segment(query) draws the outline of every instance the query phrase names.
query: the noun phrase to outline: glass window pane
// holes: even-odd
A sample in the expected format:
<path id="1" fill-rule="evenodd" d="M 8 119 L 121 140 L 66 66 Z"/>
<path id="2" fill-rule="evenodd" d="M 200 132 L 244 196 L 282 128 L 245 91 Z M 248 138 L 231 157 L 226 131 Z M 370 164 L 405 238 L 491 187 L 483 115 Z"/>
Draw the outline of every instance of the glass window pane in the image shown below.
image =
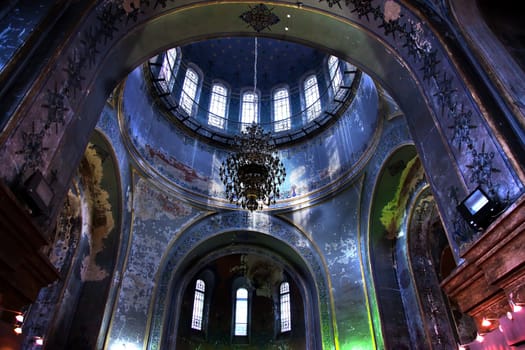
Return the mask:
<path id="1" fill-rule="evenodd" d="M 242 99 L 241 122 L 243 123 L 242 130 L 245 130 L 245 128 L 255 122 L 256 124 L 258 121 L 258 99 L 256 94 L 252 92 L 244 92 Z"/>
<path id="2" fill-rule="evenodd" d="M 226 114 L 227 98 L 227 90 L 225 86 L 220 84 L 214 84 L 212 88 L 211 98 L 210 103 L 208 120 L 208 124 L 222 129 L 224 126 Z"/>
<path id="3" fill-rule="evenodd" d="M 192 113 L 192 111 L 199 81 L 199 78 L 196 72 L 192 69 L 188 68 L 186 72 L 185 78 L 183 84 L 181 96 L 180 101 L 180 105 L 190 116 Z"/>
<path id="4" fill-rule="evenodd" d="M 283 88 L 276 91 L 273 98 L 274 106 L 274 128 L 276 132 L 290 129 L 290 109 L 288 89 Z"/>
<path id="5" fill-rule="evenodd" d="M 306 109 L 307 121 L 310 121 L 316 118 L 321 112 L 321 107 L 320 98 L 317 80 L 315 75 L 312 75 L 305 80 L 304 85 L 305 100 L 306 104 Z"/>
<path id="6" fill-rule="evenodd" d="M 341 71 L 339 67 L 339 60 L 338 58 L 334 56 L 330 56 L 328 62 L 330 77 L 332 89 L 335 97 L 339 97 L 339 96 L 343 91 L 340 87 L 342 84 L 342 75 Z"/>
<path id="7" fill-rule="evenodd" d="M 197 330 L 202 330 L 202 326 L 204 306 L 204 297 L 205 285 L 204 281 L 199 279 L 196 283 L 193 308 L 191 328 Z"/>
<path id="8" fill-rule="evenodd" d="M 248 292 L 245 288 L 241 288 L 237 290 L 236 296 L 235 313 L 235 325 L 234 336 L 246 336 L 248 327 Z"/>
<path id="9" fill-rule="evenodd" d="M 289 284 L 287 282 L 283 282 L 280 287 L 280 294 L 288 293 L 289 291 Z"/>
<path id="10" fill-rule="evenodd" d="M 289 285 L 287 282 L 283 282 L 280 287 L 280 321 L 281 332 L 291 331 L 291 321 L 290 300 Z"/>
<path id="11" fill-rule="evenodd" d="M 162 64 L 159 76 L 159 78 L 163 78 L 165 82 L 167 91 L 171 92 L 173 88 L 175 81 L 175 76 L 174 71 L 177 55 L 176 47 L 166 51 Z"/>

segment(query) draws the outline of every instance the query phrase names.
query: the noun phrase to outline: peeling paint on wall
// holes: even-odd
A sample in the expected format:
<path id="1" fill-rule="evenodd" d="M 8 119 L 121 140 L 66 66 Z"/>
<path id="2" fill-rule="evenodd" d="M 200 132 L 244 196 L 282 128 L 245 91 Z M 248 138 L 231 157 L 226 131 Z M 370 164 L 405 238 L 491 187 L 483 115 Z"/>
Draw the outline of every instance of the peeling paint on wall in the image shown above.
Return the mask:
<path id="1" fill-rule="evenodd" d="M 328 259 L 327 259 L 330 269 L 336 264 L 341 264 L 346 265 L 350 264 L 352 259 L 358 259 L 357 243 L 354 237 L 350 238 L 345 238 L 347 239 L 340 238 L 339 241 L 333 241 L 325 244 L 324 250 L 325 250 Z"/>
<path id="2" fill-rule="evenodd" d="M 398 20 L 401 16 L 400 11 L 401 13 L 401 8 L 399 4 L 398 5 L 395 1 L 389 0 L 387 0 L 384 5 L 384 17 L 385 21 L 389 22 L 391 21 Z"/>
<path id="3" fill-rule="evenodd" d="M 192 208 L 184 202 L 175 200 L 168 195 L 153 188 L 145 180 L 140 179 L 135 188 L 135 195 L 133 205 L 133 210 L 138 220 L 150 220 L 159 219 L 163 217 L 170 219 L 174 219 L 178 217 L 190 214 Z"/>
<path id="4" fill-rule="evenodd" d="M 50 262 L 61 272 L 64 267 L 68 268 L 70 266 L 64 266 L 68 254 L 72 254 L 76 248 L 76 241 L 78 239 L 73 231 L 76 226 L 78 226 L 81 219 L 80 214 L 80 198 L 70 190 L 67 195 L 63 209 L 57 221 L 54 238 L 49 248 L 50 249 L 48 254 Z"/>
<path id="5" fill-rule="evenodd" d="M 109 276 L 109 273 L 101 267 L 97 265 L 96 258 L 97 254 L 104 249 L 104 240 L 110 233 L 114 226 L 114 221 L 108 192 L 101 188 L 101 184 L 103 173 L 102 161 L 91 143 L 86 149 L 84 162 L 81 168 L 81 174 L 88 190 L 86 193 L 86 200 L 83 204 L 84 208 L 82 210 L 90 219 L 85 222 L 83 226 L 82 235 L 88 236 L 90 248 L 89 254 L 83 259 L 80 272 L 82 281 L 99 281 Z"/>

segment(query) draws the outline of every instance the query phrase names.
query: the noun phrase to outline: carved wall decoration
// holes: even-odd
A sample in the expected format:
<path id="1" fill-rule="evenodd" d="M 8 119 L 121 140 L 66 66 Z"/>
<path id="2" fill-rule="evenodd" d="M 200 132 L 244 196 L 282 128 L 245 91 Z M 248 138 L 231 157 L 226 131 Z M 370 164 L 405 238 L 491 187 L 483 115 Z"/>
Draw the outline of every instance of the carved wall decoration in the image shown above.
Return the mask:
<path id="1" fill-rule="evenodd" d="M 250 8 L 250 10 L 245 12 L 240 15 L 240 18 L 244 21 L 256 31 L 260 32 L 265 29 L 270 29 L 270 26 L 274 25 L 281 20 L 272 12 L 273 9 L 268 8 L 265 4 L 260 4 Z"/>
<path id="2" fill-rule="evenodd" d="M 474 148 L 471 153 L 472 155 L 472 163 L 466 166 L 472 170 L 470 178 L 470 182 L 475 184 L 479 186 L 485 186 L 489 191 L 489 195 L 495 195 L 495 185 L 492 180 L 493 173 L 501 171 L 498 169 L 493 167 L 494 152 L 485 150 L 485 141 L 482 145 L 481 151 L 478 151 Z"/>
<path id="3" fill-rule="evenodd" d="M 65 125 L 65 113 L 70 109 L 65 106 L 64 101 L 66 97 L 63 93 L 59 92 L 56 84 L 54 90 L 47 90 L 47 103 L 41 105 L 48 110 L 46 121 L 45 119 L 44 129 L 47 130 L 54 124 L 55 126 L 55 133 L 58 134 L 58 124 Z"/>
<path id="4" fill-rule="evenodd" d="M 26 169 L 27 170 L 34 170 L 40 166 L 42 162 L 43 158 L 43 153 L 50 148 L 43 146 L 43 141 L 45 133 L 45 130 L 43 129 L 38 132 L 35 131 L 35 122 L 32 123 L 32 131 L 28 132 L 22 132 L 22 136 L 23 148 L 15 152 L 18 154 L 23 154 L 24 162 L 21 170 L 20 171 L 20 175 L 24 173 Z"/>
<path id="5" fill-rule="evenodd" d="M 117 24 L 121 19 L 123 15 L 123 11 L 119 8 L 110 3 L 101 9 L 100 13 L 97 17 L 100 23 L 100 28 L 101 34 L 104 38 L 104 45 L 113 40 L 113 34 L 119 30 Z"/>
<path id="6" fill-rule="evenodd" d="M 99 36 L 97 34 L 99 33 L 94 32 L 93 27 L 89 27 L 84 33 L 84 38 L 80 40 L 80 41 L 83 46 L 83 51 L 82 56 L 88 64 L 89 68 L 95 65 L 97 57 L 100 52 L 97 48 L 98 40 Z"/>
<path id="7" fill-rule="evenodd" d="M 467 144 L 466 145 L 468 149 L 472 149 L 473 145 L 473 141 L 470 134 L 470 130 L 478 127 L 472 123 L 472 111 L 470 110 L 466 112 L 463 111 L 463 105 L 462 110 L 456 113 L 454 109 L 453 115 L 454 119 L 454 125 L 448 127 L 453 130 L 453 135 L 451 140 L 453 144 L 457 146 L 460 151 L 463 144 Z"/>
<path id="8" fill-rule="evenodd" d="M 77 94 L 82 90 L 82 81 L 86 79 L 81 73 L 83 62 L 78 56 L 77 50 L 74 50 L 72 56 L 68 57 L 68 62 L 67 66 L 64 70 L 67 74 L 67 79 L 66 86 L 64 90 L 65 94 L 68 98 L 76 98 Z"/>

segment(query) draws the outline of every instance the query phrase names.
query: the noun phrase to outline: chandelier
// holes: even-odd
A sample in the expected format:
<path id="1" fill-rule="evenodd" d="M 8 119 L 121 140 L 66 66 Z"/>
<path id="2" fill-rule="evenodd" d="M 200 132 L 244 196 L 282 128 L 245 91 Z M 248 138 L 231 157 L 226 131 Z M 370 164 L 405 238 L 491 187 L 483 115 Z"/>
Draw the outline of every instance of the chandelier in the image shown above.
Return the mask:
<path id="1" fill-rule="evenodd" d="M 275 203 L 280 194 L 279 187 L 285 180 L 286 172 L 283 164 L 275 152 L 273 152 L 275 146 L 271 144 L 271 132 L 265 132 L 254 120 L 252 124 L 241 131 L 241 135 L 235 135 L 234 146 L 236 153 L 230 154 L 223 162 L 220 169 L 220 178 L 225 187 L 226 197 L 230 202 L 250 211 L 261 210 L 264 205 L 268 206 Z M 253 78 L 254 84 L 253 92 L 256 96 L 257 82 L 257 56 L 258 52 L 257 37 L 254 37 L 254 74 Z"/>
<path id="2" fill-rule="evenodd" d="M 261 210 L 264 205 L 268 206 L 275 203 L 280 194 L 279 187 L 284 181 L 286 176 L 286 171 L 282 162 L 273 150 L 274 146 L 270 144 L 271 133 L 265 132 L 258 124 L 254 123 L 236 136 L 234 142 L 237 152 L 229 155 L 223 162 L 220 169 L 220 178 L 225 186 L 226 196 L 230 202 L 250 211 Z"/>

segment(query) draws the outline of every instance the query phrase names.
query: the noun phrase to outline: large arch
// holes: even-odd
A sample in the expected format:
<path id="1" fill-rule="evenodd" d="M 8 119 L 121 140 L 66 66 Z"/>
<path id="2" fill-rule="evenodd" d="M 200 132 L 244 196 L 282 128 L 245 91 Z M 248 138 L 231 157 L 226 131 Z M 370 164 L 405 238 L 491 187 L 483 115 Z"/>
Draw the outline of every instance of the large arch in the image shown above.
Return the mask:
<path id="1" fill-rule="evenodd" d="M 305 234 L 295 227 L 276 217 L 262 214 L 228 212 L 215 214 L 206 217 L 187 228 L 176 237 L 167 249 L 157 275 L 157 287 L 152 299 L 150 314 L 151 322 L 149 326 L 146 348 L 151 349 L 168 348 L 173 331 L 177 324 L 177 316 L 172 313 L 184 289 L 184 274 L 192 266 L 200 266 L 201 260 L 212 253 L 222 255 L 238 252 L 271 252 L 276 258 L 283 259 L 299 277 L 298 282 L 304 299 L 306 327 L 309 331 L 307 343 L 311 349 L 323 348 L 330 349 L 334 347 L 335 341 L 334 316 L 332 315 L 331 294 L 329 289 L 330 281 L 322 255 L 313 242 L 308 239 Z M 121 341 L 116 334 L 109 334 L 108 344 Z"/>
<path id="2" fill-rule="evenodd" d="M 327 50 L 355 64 L 384 85 L 405 113 L 418 151 L 425 169 L 433 169 L 428 174 L 456 259 L 460 253 L 453 236 L 457 234 L 459 217 L 450 202 L 460 200 L 473 188 L 479 185 L 486 187 L 494 197 L 515 199 L 523 190 L 522 182 L 525 177 L 516 154 L 503 153 L 512 149 L 496 140 L 490 128 L 488 112 L 472 87 L 468 78 L 448 53 L 451 49 L 420 15 L 393 1 L 350 1 L 345 4 L 335 0 L 324 2 L 309 1 L 296 5 L 284 2 L 268 3 L 270 12 L 282 20 L 271 30 L 255 31 L 251 25 L 239 19 L 239 15 L 255 7 L 251 2 L 224 3 L 184 1 L 143 2 L 133 1 L 141 7 L 136 9 L 129 0 L 116 5 L 112 2 L 102 2 L 90 8 L 68 35 L 60 51 L 41 72 L 10 120 L 5 122 L 0 159 L 7 166 L 0 170 L 0 176 L 14 189 L 39 169 L 47 180 L 57 179 L 53 185 L 55 200 L 51 203 L 48 217 L 41 220 L 44 227 L 50 227 L 58 209 L 106 98 L 115 85 L 136 66 L 152 55 L 172 46 L 206 38 L 235 35 L 264 35 L 303 43 Z M 293 20 L 288 31 L 283 31 L 288 13 Z M 490 171 L 485 171 L 478 165 L 488 161 Z"/>
<path id="3" fill-rule="evenodd" d="M 409 327 L 418 324 L 418 319 L 413 320 L 411 316 L 405 309 L 405 297 L 399 284 L 396 257 L 399 248 L 398 243 L 403 235 L 403 220 L 405 219 L 406 203 L 409 193 L 400 193 L 414 178 L 405 180 L 417 154 L 414 146 L 410 144 L 404 144 L 391 151 L 384 160 L 376 180 L 370 202 L 369 229 L 367 247 L 373 280 L 378 311 L 381 320 L 389 320 L 389 322 L 381 322 L 381 327 L 384 338 L 385 348 L 395 348 L 411 342 L 425 344 L 425 339 L 421 334 L 417 334 L 418 327 Z"/>

